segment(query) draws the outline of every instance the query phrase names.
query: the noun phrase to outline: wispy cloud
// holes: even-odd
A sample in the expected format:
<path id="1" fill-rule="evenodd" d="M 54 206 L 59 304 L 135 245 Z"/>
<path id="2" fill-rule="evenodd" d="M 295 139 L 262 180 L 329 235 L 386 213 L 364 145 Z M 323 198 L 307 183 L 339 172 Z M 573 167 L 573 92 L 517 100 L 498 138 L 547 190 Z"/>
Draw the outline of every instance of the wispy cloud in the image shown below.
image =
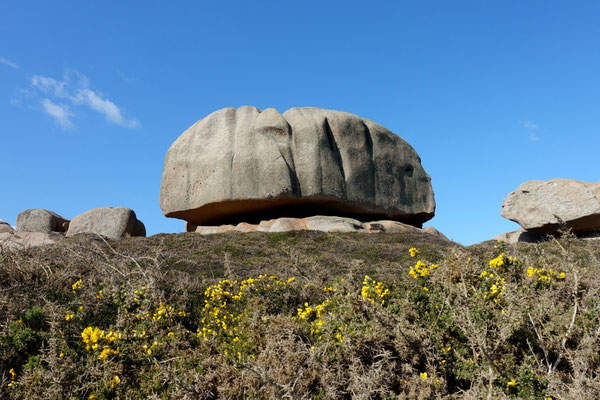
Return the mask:
<path id="1" fill-rule="evenodd" d="M 107 120 L 113 123 L 129 128 L 137 128 L 140 124 L 138 120 L 134 118 L 132 119 L 128 119 L 124 117 L 120 109 L 112 102 L 108 98 L 103 98 L 96 93 L 89 89 L 79 89 L 73 99 L 72 99 L 75 104 L 83 104 L 88 106 L 95 111 L 104 115 Z"/>
<path id="2" fill-rule="evenodd" d="M 130 76 L 127 75 L 121 71 L 118 71 L 119 75 L 124 82 L 128 84 L 131 84 L 137 82 L 137 78 Z"/>
<path id="3" fill-rule="evenodd" d="M 140 123 L 137 119 L 127 116 L 123 109 L 118 106 L 106 96 L 91 88 L 90 81 L 86 76 L 75 70 L 67 70 L 60 79 L 41 75 L 34 75 L 31 79 L 30 88 L 24 91 L 30 97 L 44 97 L 40 101 L 43 111 L 54 118 L 63 129 L 70 129 L 74 127 L 72 120 L 77 114 L 86 109 L 96 112 L 105 117 L 108 122 L 131 129 L 139 127 Z"/>
<path id="4" fill-rule="evenodd" d="M 0 57 L 0 63 L 4 64 L 15 69 L 18 69 L 19 67 L 17 64 L 10 60 L 3 57 Z"/>
<path id="5" fill-rule="evenodd" d="M 62 128 L 67 129 L 72 129 L 74 126 L 70 119 L 73 115 L 69 109 L 68 105 L 55 103 L 48 99 L 46 98 L 41 100 L 41 104 L 44 112 L 51 116 Z"/>
<path id="6" fill-rule="evenodd" d="M 530 120 L 523 120 L 521 124 L 528 132 L 528 140 L 532 142 L 537 142 L 541 140 L 541 139 L 538 134 L 539 130 L 539 126 L 537 124 Z"/>

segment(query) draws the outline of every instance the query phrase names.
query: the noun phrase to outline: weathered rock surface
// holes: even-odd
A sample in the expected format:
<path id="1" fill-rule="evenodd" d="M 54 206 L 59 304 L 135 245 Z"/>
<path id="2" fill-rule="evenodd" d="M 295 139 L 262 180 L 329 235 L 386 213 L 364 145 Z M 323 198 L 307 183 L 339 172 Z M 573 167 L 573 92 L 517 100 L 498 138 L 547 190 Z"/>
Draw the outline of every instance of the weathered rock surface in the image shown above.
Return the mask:
<path id="1" fill-rule="evenodd" d="M 533 232 L 529 232 L 522 228 L 514 231 L 499 234 L 491 240 L 499 240 L 509 244 L 514 244 L 519 242 L 532 243 L 537 243 L 546 240 L 546 236 Z"/>
<path id="2" fill-rule="evenodd" d="M 195 226 L 190 224 L 186 224 L 188 232 L 196 232 L 202 234 L 209 234 L 222 233 L 234 231 L 239 232 L 284 232 L 306 230 L 313 230 L 327 232 L 353 232 L 376 233 L 401 233 L 405 232 L 418 233 L 418 232 L 431 234 L 447 240 L 449 240 L 435 228 L 429 227 L 422 229 L 395 221 L 387 220 L 382 220 L 364 223 L 354 219 L 344 217 L 330 216 L 314 216 L 305 218 L 295 218 L 285 217 L 263 221 L 258 224 L 239 223 L 235 226 L 230 224 L 218 226 Z"/>
<path id="3" fill-rule="evenodd" d="M 550 240 L 552 236 L 540 234 L 528 231 L 522 228 L 518 229 L 519 230 L 503 233 L 496 236 L 491 240 L 499 240 L 509 244 L 522 243 L 537 243 Z M 590 231 L 586 232 L 582 232 L 574 234 L 576 238 L 586 240 L 596 240 L 600 239 L 600 231 Z"/>
<path id="4" fill-rule="evenodd" d="M 508 195 L 503 201 L 501 215 L 506 218 L 516 222 L 528 231 L 543 234 L 557 234 L 563 223 L 575 233 L 600 230 L 600 182 L 594 183 L 565 179 L 554 179 L 546 181 L 536 180 L 524 182 L 513 192 Z"/>
<path id="5" fill-rule="evenodd" d="M 43 233 L 58 232 L 64 233 L 68 228 L 69 220 L 51 211 L 43 209 L 29 209 L 23 211 L 17 216 L 16 225 L 16 230 L 20 232 L 39 232 Z"/>
<path id="6" fill-rule="evenodd" d="M 7 223 L 1 220 L 0 221 L 0 233 L 3 233 L 14 232 L 14 229 Z"/>
<path id="7" fill-rule="evenodd" d="M 450 240 L 447 237 L 434 227 L 432 226 L 428 226 L 424 228 L 423 227 L 423 231 L 431 234 L 435 236 L 437 236 L 446 240 Z"/>
<path id="8" fill-rule="evenodd" d="M 172 144 L 166 155 L 160 190 L 160 206 L 167 217 L 181 218 L 195 225 L 237 224 L 241 222 L 253 223 L 279 217 L 305 217 L 316 214 L 344 216 L 360 220 L 391 219 L 418 226 L 433 217 L 435 208 L 434 196 L 429 176 L 424 170 L 416 152 L 406 141 L 376 123 L 345 112 L 308 107 L 292 108 L 282 114 L 272 108 L 263 111 L 251 106 L 227 108 L 215 112 L 191 126 Z"/>
<path id="9" fill-rule="evenodd" d="M 81 233 L 95 233 L 111 239 L 120 239 L 125 237 L 138 236 L 146 236 L 144 224 L 138 220 L 134 211 L 128 208 L 120 207 L 101 207 L 90 210 L 78 215 L 71 221 L 66 236 L 71 236 Z"/>
<path id="10" fill-rule="evenodd" d="M 50 233 L 34 232 L 21 232 L 12 230 L 14 231 L 8 231 L 0 232 L 0 250 L 5 249 L 21 249 L 55 243 L 64 238 L 64 235 L 54 232 Z"/>

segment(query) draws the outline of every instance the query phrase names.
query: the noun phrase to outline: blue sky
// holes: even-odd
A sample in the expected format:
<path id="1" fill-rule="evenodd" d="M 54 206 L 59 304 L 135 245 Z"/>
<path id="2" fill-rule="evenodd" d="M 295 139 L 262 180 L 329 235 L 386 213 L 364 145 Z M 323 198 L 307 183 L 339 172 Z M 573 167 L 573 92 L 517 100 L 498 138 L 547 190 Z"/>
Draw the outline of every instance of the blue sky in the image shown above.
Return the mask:
<path id="1" fill-rule="evenodd" d="M 477 243 L 519 226 L 499 216 L 503 198 L 524 181 L 534 179 L 569 178 L 594 182 L 600 180 L 600 44 L 600 2 L 496 1 L 254 1 L 102 1 L 6 1 L 0 2 L 0 218 L 14 225 L 18 212 L 30 208 L 48 208 L 68 218 L 98 206 L 124 206 L 134 209 L 150 234 L 185 231 L 183 221 L 163 217 L 158 200 L 164 156 L 171 143 L 192 123 L 223 107 L 249 105 L 283 111 L 294 106 L 314 106 L 347 111 L 378 122 L 407 140 L 421 156 L 422 164 L 431 177 L 437 204 L 436 217 L 429 222 L 452 239 L 465 244 Z"/>

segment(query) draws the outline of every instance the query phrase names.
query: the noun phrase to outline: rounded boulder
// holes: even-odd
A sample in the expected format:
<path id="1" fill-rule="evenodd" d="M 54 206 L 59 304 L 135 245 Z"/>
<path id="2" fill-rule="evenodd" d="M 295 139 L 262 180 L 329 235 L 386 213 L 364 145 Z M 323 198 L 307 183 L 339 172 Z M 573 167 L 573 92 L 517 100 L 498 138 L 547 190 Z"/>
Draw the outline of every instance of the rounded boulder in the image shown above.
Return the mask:
<path id="1" fill-rule="evenodd" d="M 238 108 L 226 108 L 215 112 L 191 126 L 170 147 L 165 158 L 160 194 L 160 206 L 166 216 L 183 219 L 194 225 L 237 224 L 241 222 L 257 223 L 263 220 L 284 217 L 300 218 L 317 215 L 334 215 L 362 220 L 391 219 L 419 226 L 434 216 L 435 202 L 430 178 L 423 168 L 416 152 L 405 140 L 378 124 L 349 113 L 312 107 L 291 108 L 282 114 L 273 108 L 262 111 L 255 107 L 246 106 Z"/>

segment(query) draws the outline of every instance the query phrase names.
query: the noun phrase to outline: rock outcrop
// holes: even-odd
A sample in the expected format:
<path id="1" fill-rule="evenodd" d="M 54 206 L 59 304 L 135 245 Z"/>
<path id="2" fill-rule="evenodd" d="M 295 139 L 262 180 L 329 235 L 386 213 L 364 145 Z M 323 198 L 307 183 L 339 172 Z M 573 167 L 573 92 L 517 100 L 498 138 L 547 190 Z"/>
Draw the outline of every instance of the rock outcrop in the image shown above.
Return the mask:
<path id="1" fill-rule="evenodd" d="M 85 212 L 73 218 L 66 234 L 67 237 L 82 233 L 95 233 L 116 240 L 126 237 L 137 236 L 146 236 L 145 228 L 143 223 L 137 219 L 135 212 L 131 209 L 122 207 L 100 207 Z"/>
<path id="2" fill-rule="evenodd" d="M 297 218 L 285 217 L 262 221 L 258 224 L 249 224 L 243 222 L 236 225 L 229 224 L 218 226 L 196 226 L 187 222 L 186 227 L 187 232 L 196 232 L 202 234 L 210 234 L 230 232 L 234 231 L 239 232 L 284 232 L 306 230 L 310 230 L 326 232 L 352 232 L 375 233 L 427 233 L 448 240 L 445 236 L 436 229 L 432 227 L 427 227 L 422 229 L 395 221 L 387 220 L 382 220 L 370 222 L 361 222 L 355 219 L 343 217 L 331 216 L 313 216 L 305 218 Z"/>
<path id="3" fill-rule="evenodd" d="M 300 218 L 315 215 L 337 215 L 359 220 L 390 219 L 419 227 L 434 216 L 435 203 L 429 175 L 425 171 L 415 150 L 404 140 L 380 125 L 349 113 L 310 107 L 292 108 L 281 114 L 272 107 L 263 111 L 251 106 L 227 108 L 215 112 L 191 126 L 169 148 L 165 160 L 160 193 L 160 205 L 165 216 L 183 219 L 194 225 L 212 225 L 254 223 L 273 218 L 288 217 Z"/>
<path id="4" fill-rule="evenodd" d="M 14 232 L 14 229 L 7 223 L 1 220 L 0 221 L 0 233 L 10 233 Z"/>
<path id="5" fill-rule="evenodd" d="M 503 201 L 501 215 L 506 218 L 516 222 L 528 232 L 554 235 L 558 234 L 560 229 L 564 227 L 571 229 L 573 233 L 578 234 L 596 231 L 600 231 L 600 182 L 594 183 L 565 179 L 553 179 L 548 181 L 536 180 L 528 181 L 522 184 L 513 192 L 508 195 Z"/>
<path id="6" fill-rule="evenodd" d="M 64 235 L 56 232 L 46 233 L 39 232 L 13 231 L 6 231 L 4 232 L 0 232 L 0 250 L 7 249 L 21 249 L 40 246 L 55 243 L 65 238 Z"/>
<path id="7" fill-rule="evenodd" d="M 522 228 L 517 230 L 503 233 L 496 236 L 491 240 L 498 240 L 510 244 L 514 244 L 518 242 L 533 243 L 537 243 L 546 240 L 546 236 L 533 232 L 529 232 Z"/>
<path id="8" fill-rule="evenodd" d="M 64 233 L 68 228 L 69 220 L 51 211 L 44 209 L 29 209 L 23 211 L 17 216 L 16 223 L 16 230 L 19 232 L 33 232 L 48 233 L 55 232 Z"/>

